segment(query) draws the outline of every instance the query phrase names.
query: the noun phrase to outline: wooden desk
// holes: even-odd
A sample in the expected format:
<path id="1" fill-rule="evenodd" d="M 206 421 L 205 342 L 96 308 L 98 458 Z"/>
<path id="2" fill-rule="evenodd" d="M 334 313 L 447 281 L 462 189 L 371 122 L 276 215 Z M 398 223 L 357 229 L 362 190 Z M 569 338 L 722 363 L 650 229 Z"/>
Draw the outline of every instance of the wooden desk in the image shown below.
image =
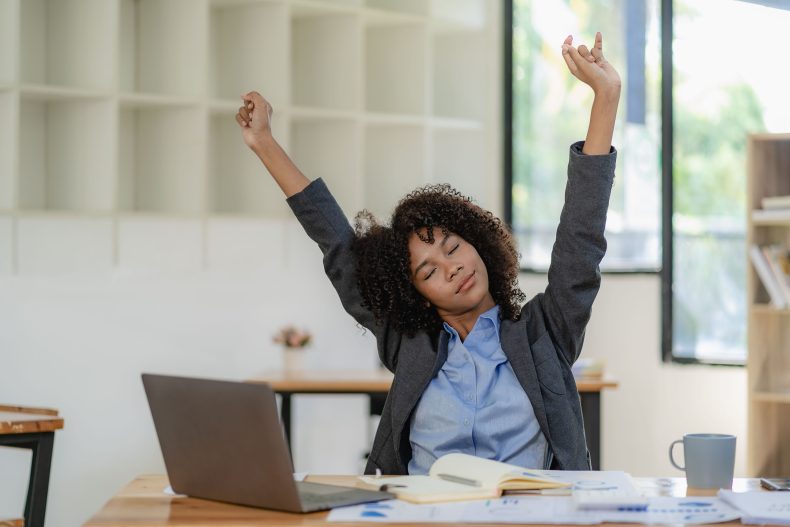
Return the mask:
<path id="1" fill-rule="evenodd" d="M 24 527 L 24 520 L 20 519 L 11 519 L 0 517 L 0 527 Z"/>
<path id="2" fill-rule="evenodd" d="M 165 475 L 145 475 L 137 478 L 107 502 L 101 510 L 83 526 L 86 527 L 158 527 L 167 526 L 212 527 L 232 525 L 236 527 L 250 526 L 281 527 L 354 527 L 377 525 L 356 523 L 343 524 L 326 522 L 327 512 L 304 514 L 295 514 L 238 506 L 198 499 L 165 495 L 162 490 L 169 484 Z M 715 491 L 698 491 L 686 488 L 685 478 L 635 478 L 636 484 L 651 496 L 689 496 L 714 495 Z M 353 485 L 356 476 L 311 476 L 306 480 L 324 483 Z M 759 490 L 759 480 L 735 478 L 733 491 Z M 716 526 L 741 527 L 740 520 L 732 522 L 715 524 Z M 429 527 L 437 524 L 411 524 L 420 527 Z M 483 527 L 475 524 L 462 524 L 466 527 Z M 628 524 L 615 524 L 621 527 Z"/>
<path id="3" fill-rule="evenodd" d="M 43 527 L 45 515 L 55 430 L 62 429 L 65 423 L 56 410 L 7 406 L 0 406 L 0 446 L 30 449 L 32 453 L 31 469 L 24 515 L 26 527 Z"/>
<path id="4" fill-rule="evenodd" d="M 292 442 L 291 409 L 291 396 L 301 394 L 364 394 L 370 398 L 370 415 L 381 415 L 386 397 L 392 382 L 392 373 L 383 370 L 337 371 L 277 371 L 267 372 L 246 381 L 253 383 L 267 383 L 282 397 L 281 406 L 281 416 L 286 435 L 290 446 Z M 618 382 L 607 379 L 577 379 L 577 387 L 580 393 L 582 409 L 585 423 L 585 434 L 592 461 L 592 469 L 600 469 L 600 445 L 601 401 L 600 394 L 603 389 L 617 388 Z"/>

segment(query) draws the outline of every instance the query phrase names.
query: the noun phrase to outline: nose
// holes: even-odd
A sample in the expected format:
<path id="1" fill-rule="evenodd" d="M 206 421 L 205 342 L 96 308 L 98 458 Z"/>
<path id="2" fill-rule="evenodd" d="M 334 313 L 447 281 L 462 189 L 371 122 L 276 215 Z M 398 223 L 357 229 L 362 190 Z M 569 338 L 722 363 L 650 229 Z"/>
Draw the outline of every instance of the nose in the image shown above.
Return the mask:
<path id="1" fill-rule="evenodd" d="M 457 275 L 463 270 L 463 265 L 459 264 L 453 264 L 449 266 L 450 272 L 448 276 L 448 281 L 452 281 L 455 277 Z"/>

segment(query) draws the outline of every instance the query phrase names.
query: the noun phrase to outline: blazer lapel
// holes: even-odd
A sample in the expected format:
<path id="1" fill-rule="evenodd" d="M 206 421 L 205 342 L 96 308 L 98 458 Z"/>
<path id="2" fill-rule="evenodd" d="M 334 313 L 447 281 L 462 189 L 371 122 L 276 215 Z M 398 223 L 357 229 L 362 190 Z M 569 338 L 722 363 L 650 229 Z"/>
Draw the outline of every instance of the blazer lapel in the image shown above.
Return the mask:
<path id="1" fill-rule="evenodd" d="M 502 320 L 500 332 L 502 348 L 509 361 L 518 380 L 528 396 L 539 424 L 546 438 L 550 442 L 549 431 L 544 404 L 536 371 L 530 347 L 523 322 L 518 321 Z"/>

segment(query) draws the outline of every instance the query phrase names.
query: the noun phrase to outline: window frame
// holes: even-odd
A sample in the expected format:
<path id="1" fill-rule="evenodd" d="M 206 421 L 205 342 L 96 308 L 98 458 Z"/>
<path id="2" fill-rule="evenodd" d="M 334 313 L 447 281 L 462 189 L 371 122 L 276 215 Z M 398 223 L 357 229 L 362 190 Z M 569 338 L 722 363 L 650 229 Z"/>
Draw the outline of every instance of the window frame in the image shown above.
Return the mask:
<path id="1" fill-rule="evenodd" d="M 601 270 L 602 275 L 634 275 L 659 276 L 661 283 L 661 343 L 660 352 L 662 361 L 666 363 L 709 365 L 731 367 L 745 367 L 745 361 L 730 361 L 681 357 L 673 355 L 673 301 L 672 294 L 674 275 L 673 263 L 674 253 L 674 235 L 672 221 L 674 211 L 673 200 L 674 195 L 673 172 L 673 65 L 672 46 L 663 43 L 673 41 L 673 0 L 660 0 L 661 80 L 660 92 L 661 108 L 661 235 L 661 254 L 660 269 Z M 503 168 L 504 172 L 503 199 L 504 220 L 512 229 L 513 213 L 512 187 L 513 182 L 513 44 L 514 0 L 505 0 L 503 15 L 504 59 L 503 70 Z M 546 271 L 522 266 L 520 273 L 542 276 Z"/>

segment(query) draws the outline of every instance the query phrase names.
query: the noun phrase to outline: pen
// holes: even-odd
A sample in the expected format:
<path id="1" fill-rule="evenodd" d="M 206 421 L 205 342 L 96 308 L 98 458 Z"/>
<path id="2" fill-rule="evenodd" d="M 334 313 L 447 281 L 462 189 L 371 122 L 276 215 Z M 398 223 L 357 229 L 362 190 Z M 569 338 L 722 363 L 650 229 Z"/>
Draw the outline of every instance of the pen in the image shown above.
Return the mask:
<path id="1" fill-rule="evenodd" d="M 444 480 L 462 484 L 475 487 L 481 487 L 482 485 L 481 481 L 461 477 L 449 474 L 439 473 L 441 474 L 437 474 L 437 477 Z"/>

